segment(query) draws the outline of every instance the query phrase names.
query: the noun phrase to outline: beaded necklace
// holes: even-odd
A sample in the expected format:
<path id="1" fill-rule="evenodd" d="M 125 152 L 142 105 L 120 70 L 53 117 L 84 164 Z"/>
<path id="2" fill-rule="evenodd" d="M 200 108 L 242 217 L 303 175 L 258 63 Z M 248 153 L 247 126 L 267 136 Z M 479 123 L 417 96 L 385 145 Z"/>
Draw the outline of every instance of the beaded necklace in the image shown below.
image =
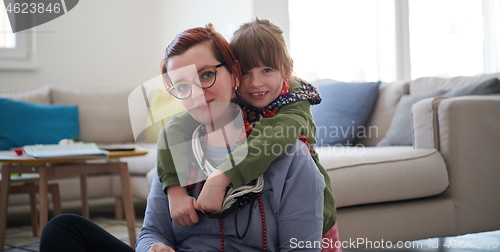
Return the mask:
<path id="1" fill-rule="evenodd" d="M 259 207 L 262 225 L 262 233 L 263 251 L 267 251 L 267 234 L 265 213 L 260 192 L 258 193 L 250 193 L 246 195 L 239 197 L 235 205 L 234 212 L 235 219 L 234 217 L 236 235 L 239 239 L 243 239 L 246 235 L 248 230 L 252 214 L 253 204 L 256 198 Z M 249 216 L 247 226 L 242 236 L 241 234 L 240 236 L 237 224 L 237 212 L 242 208 L 244 203 L 251 203 L 250 205 Z M 223 222 L 223 218 L 218 218 L 219 229 L 220 245 L 220 251 L 223 252 L 225 251 L 225 244 Z M 203 135 L 203 145 L 206 150 L 207 147 L 208 135 L 205 127 L 202 127 Z M 199 196 L 203 188 L 205 177 L 204 175 L 202 180 L 199 184 L 198 196 Z M 190 172 L 190 179 L 194 181 L 196 175 L 196 171 L 192 170 Z M 194 183 L 188 186 L 188 190 L 192 191 L 194 187 Z"/>

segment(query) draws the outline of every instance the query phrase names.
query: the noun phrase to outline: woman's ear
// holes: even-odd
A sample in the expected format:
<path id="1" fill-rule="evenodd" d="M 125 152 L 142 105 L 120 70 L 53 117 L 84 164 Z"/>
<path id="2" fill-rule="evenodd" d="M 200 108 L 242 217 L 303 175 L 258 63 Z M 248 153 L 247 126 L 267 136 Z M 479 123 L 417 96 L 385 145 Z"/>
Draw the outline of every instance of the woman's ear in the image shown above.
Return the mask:
<path id="1" fill-rule="evenodd" d="M 240 64 L 238 60 L 235 60 L 233 65 L 232 68 L 233 75 L 235 79 L 235 90 L 239 87 L 241 80 L 241 75 L 242 77 Z"/>

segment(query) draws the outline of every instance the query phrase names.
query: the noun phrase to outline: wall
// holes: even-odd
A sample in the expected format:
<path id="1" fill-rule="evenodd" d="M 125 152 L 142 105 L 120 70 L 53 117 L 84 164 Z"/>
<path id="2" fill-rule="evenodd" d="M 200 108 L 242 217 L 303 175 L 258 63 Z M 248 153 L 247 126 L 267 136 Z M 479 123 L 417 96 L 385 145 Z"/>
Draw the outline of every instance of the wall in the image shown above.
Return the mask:
<path id="1" fill-rule="evenodd" d="M 271 5 L 262 0 L 213 0 L 209 1 L 197 0 L 150 0 L 146 1 L 126 0 L 83 0 L 75 8 L 61 17 L 36 27 L 36 54 L 39 68 L 29 71 L 12 71 L 0 70 L 0 92 L 10 92 L 30 90 L 44 85 L 74 87 L 116 86 L 120 85 L 135 86 L 157 76 L 164 49 L 177 33 L 190 27 L 203 26 L 210 21 L 228 39 L 241 23 L 249 21 L 254 17 L 267 18 L 280 25 L 288 26 L 287 7 L 277 8 L 283 4 L 287 4 L 288 0 L 279 0 Z"/>
<path id="2" fill-rule="evenodd" d="M 288 44 L 289 44 L 289 21 L 288 0 L 275 0 L 271 1 L 267 0 L 254 0 L 253 2 L 254 12 L 254 16 L 260 19 L 268 19 L 277 25 L 283 30 L 283 34 Z"/>

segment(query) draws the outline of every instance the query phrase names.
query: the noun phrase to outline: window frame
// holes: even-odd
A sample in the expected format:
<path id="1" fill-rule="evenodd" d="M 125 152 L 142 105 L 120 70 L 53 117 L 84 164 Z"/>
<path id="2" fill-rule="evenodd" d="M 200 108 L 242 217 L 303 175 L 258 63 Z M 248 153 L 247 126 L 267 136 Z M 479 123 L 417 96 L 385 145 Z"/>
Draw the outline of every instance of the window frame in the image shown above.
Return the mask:
<path id="1" fill-rule="evenodd" d="M 35 48 L 35 27 L 27 30 L 16 33 L 14 33 L 15 39 L 15 47 L 11 48 L 0 48 L 0 70 L 35 70 L 38 66 L 36 59 Z M 4 6 L 0 6 L 0 11 L 5 11 Z M 2 18 L 8 19 L 7 15 L 5 12 Z M 8 33 L 8 31 L 1 31 L 5 33 Z"/>

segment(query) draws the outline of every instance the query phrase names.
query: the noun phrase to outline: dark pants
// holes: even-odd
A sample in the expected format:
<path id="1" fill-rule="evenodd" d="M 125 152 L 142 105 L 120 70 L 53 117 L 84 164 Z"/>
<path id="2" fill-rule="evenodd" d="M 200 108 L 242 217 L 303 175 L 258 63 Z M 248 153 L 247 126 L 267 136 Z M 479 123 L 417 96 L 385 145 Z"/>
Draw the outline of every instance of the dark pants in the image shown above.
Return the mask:
<path id="1" fill-rule="evenodd" d="M 40 243 L 40 252 L 65 252 L 69 251 L 80 252 L 96 252 L 103 251 L 107 252 L 114 251 L 120 252 L 133 251 L 135 250 L 103 229 L 91 221 L 75 214 L 63 214 L 57 216 L 49 221 L 42 232 Z"/>

